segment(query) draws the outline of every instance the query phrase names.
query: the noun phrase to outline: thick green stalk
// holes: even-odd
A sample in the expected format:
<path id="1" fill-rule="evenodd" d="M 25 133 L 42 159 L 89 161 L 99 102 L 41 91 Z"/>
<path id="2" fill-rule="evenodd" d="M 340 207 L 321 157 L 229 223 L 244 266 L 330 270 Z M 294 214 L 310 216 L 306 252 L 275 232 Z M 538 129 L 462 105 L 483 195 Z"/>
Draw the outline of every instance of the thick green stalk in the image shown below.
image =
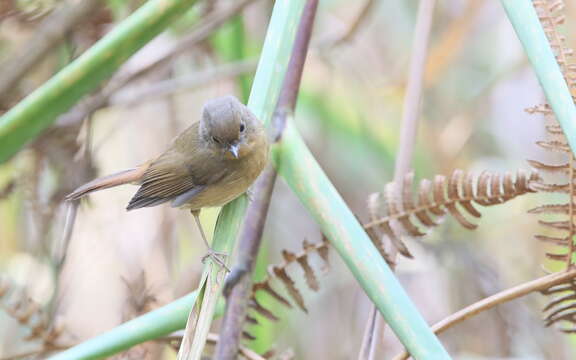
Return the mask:
<path id="1" fill-rule="evenodd" d="M 279 1 L 275 3 L 270 23 L 247 106 L 251 109 L 258 118 L 265 123 L 269 122 L 275 107 L 291 52 L 297 26 L 303 6 L 305 0 L 293 0 L 289 1 Z M 246 200 L 244 196 L 224 206 L 217 222 L 213 241 L 215 250 L 230 253 L 233 248 L 239 228 L 246 210 Z M 205 341 L 207 337 L 213 312 L 211 304 L 215 304 L 215 297 L 219 296 L 223 282 L 214 279 L 210 286 L 210 292 L 208 298 L 204 297 L 203 302 L 210 308 L 206 309 L 199 308 L 199 312 L 203 315 L 202 327 L 198 332 L 194 332 L 193 348 L 198 350 Z M 211 271 L 212 264 L 208 263 L 204 271 L 205 273 Z M 196 358 L 193 352 L 189 352 L 190 356 L 181 358 Z M 225 221 L 221 219 L 229 219 Z"/>
<path id="2" fill-rule="evenodd" d="M 0 163 L 5 162 L 23 146 L 34 138 L 60 115 L 69 109 L 83 96 L 90 92 L 103 80 L 108 77 L 116 70 L 133 54 L 167 27 L 176 17 L 182 15 L 196 0 L 152 0 L 142 6 L 137 11 L 89 49 L 80 57 L 23 100 L 0 118 Z"/>
<path id="3" fill-rule="evenodd" d="M 200 296 L 194 307 L 190 311 L 182 344 L 178 353 L 178 359 L 200 359 L 202 355 L 203 351 L 220 296 L 221 287 L 223 286 L 226 270 L 216 263 L 209 261 L 204 267 L 201 284 L 199 291 Z M 236 236 L 242 224 L 242 218 L 247 206 L 247 200 L 246 196 L 242 196 L 234 201 L 231 207 L 227 211 L 223 211 L 219 216 L 216 225 L 212 247 L 215 251 L 228 254 L 231 254 L 233 250 Z"/>
<path id="4" fill-rule="evenodd" d="M 197 296 L 197 292 L 195 291 L 165 306 L 129 321 L 101 335 L 77 345 L 70 349 L 57 354 L 49 359 L 52 360 L 67 360 L 90 359 L 97 359 L 112 355 L 126 349 L 143 342 L 163 336 L 184 328 L 188 314 L 196 301 Z"/>
<path id="5" fill-rule="evenodd" d="M 212 39 L 212 44 L 222 59 L 227 62 L 236 62 L 255 57 L 260 49 L 250 45 L 247 36 L 243 16 L 239 14 L 217 32 Z M 263 353 L 272 347 L 274 342 L 274 330 L 276 326 L 276 322 L 266 321 L 262 321 L 259 326 L 251 328 L 250 332 L 256 339 L 249 342 L 249 347 L 258 353 Z M 252 74 L 244 74 L 237 77 L 236 83 L 239 90 L 241 102 L 248 101 L 253 78 Z M 254 278 L 261 278 L 265 276 L 268 263 L 268 250 L 266 246 L 262 246 L 259 252 L 256 267 L 254 274 Z M 263 297 L 260 301 L 262 306 L 273 311 L 281 312 L 284 308 L 271 298 Z"/>
<path id="6" fill-rule="evenodd" d="M 513 27 L 524 48 L 546 96 L 547 100 L 555 114 L 561 126 L 573 153 L 576 154 L 576 106 L 560 69 L 532 2 L 528 0 L 500 0 Z"/>
<path id="7" fill-rule="evenodd" d="M 273 160 L 279 172 L 309 211 L 345 262 L 361 286 L 377 307 L 393 331 L 415 359 L 451 359 L 417 310 L 380 254 L 341 197 L 322 170 L 304 143 L 295 128 L 289 124 L 285 131 L 282 141 L 273 150 Z"/>

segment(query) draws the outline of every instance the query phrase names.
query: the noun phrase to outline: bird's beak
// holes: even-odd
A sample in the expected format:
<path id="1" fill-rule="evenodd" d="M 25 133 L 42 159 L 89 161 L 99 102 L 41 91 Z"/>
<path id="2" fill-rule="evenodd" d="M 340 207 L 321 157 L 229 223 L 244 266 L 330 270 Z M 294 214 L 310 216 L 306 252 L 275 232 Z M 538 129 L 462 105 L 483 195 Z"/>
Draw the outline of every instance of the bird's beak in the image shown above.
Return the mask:
<path id="1" fill-rule="evenodd" d="M 234 157 L 234 158 L 238 159 L 239 155 L 238 150 L 239 152 L 239 148 L 237 144 L 234 144 L 229 146 L 228 150 Z"/>

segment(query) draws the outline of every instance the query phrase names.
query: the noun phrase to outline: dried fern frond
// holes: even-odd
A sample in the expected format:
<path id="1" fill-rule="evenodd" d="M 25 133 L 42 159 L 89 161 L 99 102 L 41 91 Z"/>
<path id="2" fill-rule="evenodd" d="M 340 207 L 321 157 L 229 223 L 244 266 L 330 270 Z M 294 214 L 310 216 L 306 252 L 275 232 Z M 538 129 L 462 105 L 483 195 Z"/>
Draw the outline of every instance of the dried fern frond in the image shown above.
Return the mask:
<path id="1" fill-rule="evenodd" d="M 307 312 L 303 296 L 296 286 L 295 282 L 287 270 L 293 264 L 298 264 L 298 266 L 303 272 L 307 284 L 310 289 L 314 291 L 319 291 L 319 282 L 317 276 L 310 263 L 310 254 L 317 254 L 326 266 L 329 264 L 328 259 L 328 253 L 329 243 L 324 236 L 321 242 L 313 244 L 303 240 L 303 248 L 300 252 L 295 253 L 285 250 L 281 251 L 284 261 L 278 265 L 273 265 L 269 267 L 267 277 L 263 280 L 253 284 L 251 297 L 249 305 L 255 312 L 272 321 L 277 321 L 280 319 L 269 310 L 263 307 L 256 298 L 257 293 L 265 293 L 286 307 L 293 308 L 292 303 L 287 299 L 290 298 L 302 311 Z M 272 285 L 273 281 L 278 281 L 282 283 L 286 291 L 288 298 L 275 289 Z M 248 316 L 247 321 L 253 323 L 258 323 L 254 318 Z"/>
<path id="2" fill-rule="evenodd" d="M 566 268 L 573 266 L 575 249 L 574 243 L 574 236 L 576 232 L 576 224 L 574 218 L 576 214 L 576 207 L 574 198 L 576 194 L 575 181 L 576 174 L 574 168 L 576 159 L 569 147 L 561 127 L 557 121 L 548 103 L 527 109 L 530 114 L 536 113 L 544 115 L 547 121 L 546 130 L 548 137 L 545 141 L 540 141 L 536 143 L 546 150 L 565 154 L 565 158 L 562 162 L 554 164 L 547 164 L 539 161 L 529 160 L 530 165 L 544 174 L 561 175 L 568 177 L 563 183 L 552 183 L 545 181 L 535 184 L 535 189 L 546 192 L 569 194 L 568 199 L 563 203 L 558 203 L 542 205 L 529 211 L 532 213 L 557 216 L 554 220 L 540 220 L 540 224 L 553 231 L 554 235 L 536 234 L 536 239 L 553 244 L 561 248 L 558 252 L 546 252 L 546 257 L 565 263 Z M 572 63 L 573 50 L 566 46 L 565 39 L 559 32 L 557 27 L 564 22 L 565 18 L 563 13 L 564 3 L 560 0 L 539 0 L 533 2 L 536 9 L 541 23 L 561 69 L 565 80 L 568 85 L 573 97 L 576 95 L 576 64 Z M 557 219 L 558 215 L 562 219 Z"/>
<path id="3" fill-rule="evenodd" d="M 503 203 L 518 196 L 535 191 L 532 185 L 540 178 L 536 172 L 529 173 L 519 170 L 515 177 L 510 173 L 500 174 L 485 172 L 476 177 L 471 173 L 467 173 L 461 170 L 456 170 L 448 177 L 437 175 L 433 181 L 427 179 L 421 180 L 415 195 L 413 188 L 413 174 L 406 175 L 400 188 L 393 182 L 386 185 L 383 193 L 373 194 L 370 199 L 369 206 L 371 214 L 379 214 L 363 226 L 368 230 L 378 230 L 377 236 L 370 236 L 381 253 L 386 253 L 382 239 L 386 238 L 396 247 L 401 254 L 412 257 L 402 240 L 402 236 L 420 237 L 426 234 L 428 229 L 438 226 L 446 214 L 450 214 L 465 228 L 472 230 L 477 229 L 477 224 L 471 221 L 469 217 L 480 219 L 481 215 L 474 205 L 489 206 Z"/>
<path id="4" fill-rule="evenodd" d="M 25 290 L 15 285 L 6 277 L 0 275 L 0 306 L 6 313 L 17 321 L 22 326 L 29 328 L 31 332 L 23 339 L 29 341 L 40 340 L 46 349 L 57 348 L 56 342 L 58 338 L 63 332 L 63 328 L 62 324 L 50 325 L 46 312 L 42 308 L 42 307 L 28 296 Z"/>
<path id="5" fill-rule="evenodd" d="M 575 180 L 576 176 L 575 167 L 576 158 L 568 146 L 564 133 L 549 105 L 545 104 L 528 109 L 528 113 L 536 113 L 544 115 L 548 123 L 546 125 L 547 141 L 537 143 L 545 149 L 565 154 L 563 161 L 555 164 L 547 164 L 535 161 L 530 161 L 531 166 L 545 174 L 567 177 L 563 183 L 552 183 L 543 181 L 535 186 L 538 190 L 547 192 L 567 194 L 567 200 L 562 203 L 546 204 L 531 210 L 532 213 L 545 214 L 554 218 L 538 221 L 545 227 L 552 230 L 553 234 L 536 234 L 536 239 L 559 247 L 560 251 L 545 253 L 548 258 L 564 262 L 566 271 L 574 266 L 575 250 L 574 238 L 576 234 L 576 206 L 575 201 L 576 193 Z M 565 39 L 559 32 L 557 27 L 564 22 L 565 18 L 562 12 L 564 5 L 561 0 L 538 0 L 533 2 L 538 13 L 539 18 L 573 98 L 576 96 L 576 65 L 572 61 L 573 50 L 566 46 Z M 567 333 L 576 333 L 576 280 L 572 279 L 565 283 L 547 289 L 543 294 L 551 296 L 551 300 L 544 310 L 547 314 L 544 320 L 547 326 L 560 323 L 570 325 L 560 330 Z"/>
<path id="6" fill-rule="evenodd" d="M 551 297 L 551 300 L 544 310 L 547 314 L 544 320 L 546 325 L 549 326 L 556 324 L 564 324 L 569 326 L 567 327 L 561 327 L 560 330 L 566 333 L 576 333 L 576 279 L 570 279 L 568 282 L 554 286 L 541 292 Z"/>

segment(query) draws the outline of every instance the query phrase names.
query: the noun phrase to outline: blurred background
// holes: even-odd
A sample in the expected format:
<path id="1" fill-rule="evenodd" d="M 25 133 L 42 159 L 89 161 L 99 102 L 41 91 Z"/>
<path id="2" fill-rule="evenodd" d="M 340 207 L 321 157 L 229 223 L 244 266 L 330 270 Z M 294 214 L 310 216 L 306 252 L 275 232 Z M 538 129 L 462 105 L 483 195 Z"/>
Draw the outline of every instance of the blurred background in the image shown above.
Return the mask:
<path id="1" fill-rule="evenodd" d="M 111 80 L 69 112 L 27 148 L 0 167 L 0 307 L 0 359 L 73 345 L 190 292 L 197 286 L 205 251 L 190 213 L 162 206 L 130 212 L 123 210 L 137 188 L 127 186 L 96 193 L 81 205 L 64 266 L 55 263 L 64 223 L 63 196 L 89 179 L 135 166 L 162 152 L 174 136 L 199 118 L 201 105 L 210 98 L 231 93 L 246 101 L 273 3 L 266 0 L 240 1 L 239 11 L 223 25 L 204 34 L 197 27 L 235 2 L 223 0 L 199 2 L 174 25 L 131 58 Z M 353 211 L 366 221 L 368 196 L 392 180 L 418 0 L 371 1 L 322 0 L 319 9 L 295 119 L 309 147 Z M 426 68 L 422 109 L 413 166 L 417 178 L 430 178 L 456 169 L 503 172 L 529 168 L 526 159 L 550 160 L 552 155 L 533 144 L 545 137 L 542 117 L 528 114 L 523 109 L 543 102 L 543 94 L 499 2 L 482 0 L 443 0 L 436 4 Z M 525 211 L 542 203 L 543 195 L 526 195 L 500 206 L 483 209 L 479 229 L 469 232 L 451 218 L 423 239 L 407 242 L 416 259 L 400 259 L 397 274 L 428 322 L 432 323 L 488 295 L 543 275 L 543 268 L 556 269 L 543 257 L 547 247 L 532 238 L 539 230 L 536 218 Z M 136 0 L 83 1 L 85 10 L 61 41 L 52 43 L 38 56 L 37 35 L 47 33 L 46 22 L 54 24 L 62 9 L 79 7 L 80 0 L 0 0 L 0 81 L 17 66 L 36 56 L 39 60 L 0 96 L 0 112 L 7 110 L 101 38 L 142 4 Z M 261 353 L 273 347 L 279 353 L 290 350 L 296 359 L 356 359 L 371 303 L 334 252 L 328 269 L 314 262 L 321 275 L 321 290 L 316 293 L 307 289 L 300 269 L 291 269 L 308 307 L 308 315 L 297 309 L 288 310 L 271 301 L 268 305 L 281 319 L 277 324 L 265 320 L 248 331 L 258 339 L 245 343 Z M 541 311 L 546 298 L 537 293 L 494 309 L 445 332 L 440 338 L 455 359 L 575 359 L 575 339 L 543 325 Z M 281 262 L 281 249 L 300 251 L 303 241 L 320 242 L 320 231 L 288 187 L 280 179 L 274 193 L 256 278 L 264 278 L 267 265 Z M 153 342 L 133 349 L 116 358 L 176 359 L 174 350 L 164 342 Z M 21 314 L 36 313 L 36 303 L 53 316 L 57 331 L 39 327 L 53 336 L 49 342 L 40 339 Z M 569 46 L 576 47 L 576 3 L 567 2 L 564 31 Z M 388 329 L 381 350 L 382 358 L 390 358 L 402 348 Z M 218 208 L 201 213 L 205 229 L 211 233 Z"/>

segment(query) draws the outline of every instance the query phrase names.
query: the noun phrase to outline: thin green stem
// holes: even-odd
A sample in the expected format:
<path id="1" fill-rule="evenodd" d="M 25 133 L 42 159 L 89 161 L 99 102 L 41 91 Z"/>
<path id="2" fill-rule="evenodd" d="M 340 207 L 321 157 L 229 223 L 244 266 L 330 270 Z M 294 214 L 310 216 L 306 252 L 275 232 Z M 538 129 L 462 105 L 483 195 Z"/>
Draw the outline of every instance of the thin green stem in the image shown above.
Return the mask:
<path id="1" fill-rule="evenodd" d="M 167 335 L 173 332 L 184 328 L 188 314 L 196 301 L 198 292 L 195 291 L 167 305 L 129 321 L 101 335 L 77 345 L 50 358 L 50 360 L 67 360 L 90 359 L 97 359 L 112 355 L 143 342 Z"/>
<path id="2" fill-rule="evenodd" d="M 184 13 L 196 0 L 151 0 L 142 6 L 132 15 L 88 50 L 84 54 L 15 106 L 0 118 L 0 163 L 5 162 L 27 143 L 47 127 L 61 114 L 73 106 L 78 100 L 91 91 L 103 80 L 108 77 L 133 54 L 167 27 L 175 18 Z"/>
<path id="3" fill-rule="evenodd" d="M 576 155 L 576 107 L 573 99 L 554 54 L 531 1 L 500 0 L 518 37 L 522 44 L 542 87 L 546 97 L 560 124 L 567 139 L 572 152 Z"/>

